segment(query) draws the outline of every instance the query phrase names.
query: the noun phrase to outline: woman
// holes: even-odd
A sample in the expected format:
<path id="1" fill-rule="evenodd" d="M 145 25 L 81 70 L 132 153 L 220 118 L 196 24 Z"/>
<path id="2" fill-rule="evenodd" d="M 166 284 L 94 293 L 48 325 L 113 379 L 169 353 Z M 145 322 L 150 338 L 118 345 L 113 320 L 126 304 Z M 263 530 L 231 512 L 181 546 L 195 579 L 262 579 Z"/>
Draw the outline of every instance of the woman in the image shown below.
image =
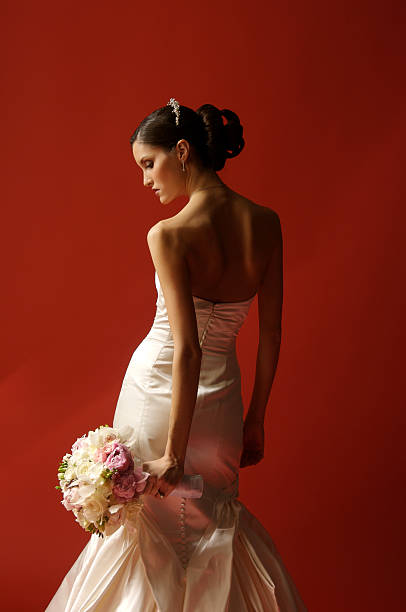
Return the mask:
<path id="1" fill-rule="evenodd" d="M 131 139 L 133 157 L 143 173 L 144 186 L 152 189 L 164 205 L 185 194 L 189 200 L 179 213 L 157 223 L 148 231 L 147 240 L 154 266 L 157 292 L 156 311 L 152 328 L 133 354 L 125 375 L 115 411 L 113 427 L 131 425 L 135 430 L 137 455 L 141 457 L 143 470 L 150 473 L 143 496 L 143 505 L 136 517 L 102 540 L 93 534 L 46 610 L 145 612 L 292 612 L 307 610 L 268 532 L 237 498 L 239 468 L 258 463 L 264 456 L 264 423 L 265 411 L 277 365 L 281 338 L 282 288 L 282 238 L 279 217 L 273 210 L 258 205 L 233 191 L 217 176 L 228 158 L 236 156 L 244 146 L 240 121 L 234 112 L 207 104 L 194 111 L 171 98 L 167 105 L 153 112 L 141 122 Z M 258 298 L 259 338 L 254 389 L 245 422 L 243 418 L 240 371 L 236 355 L 236 338 L 256 294 Z M 185 474 L 201 474 L 204 484 L 203 497 L 193 498 L 170 495 Z"/>

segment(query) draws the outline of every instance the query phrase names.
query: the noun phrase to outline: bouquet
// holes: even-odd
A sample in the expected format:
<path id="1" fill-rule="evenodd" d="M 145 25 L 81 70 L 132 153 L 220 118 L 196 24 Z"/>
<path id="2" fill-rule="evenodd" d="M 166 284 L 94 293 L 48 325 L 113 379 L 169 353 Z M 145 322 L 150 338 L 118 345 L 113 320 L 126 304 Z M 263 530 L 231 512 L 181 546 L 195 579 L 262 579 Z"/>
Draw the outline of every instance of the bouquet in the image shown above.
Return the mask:
<path id="1" fill-rule="evenodd" d="M 142 470 L 141 460 L 133 454 L 134 442 L 133 429 L 129 426 L 119 429 L 103 425 L 78 439 L 71 448 L 71 452 L 64 455 L 58 469 L 59 484 L 55 487 L 63 492 L 63 497 L 61 502 L 68 511 L 72 511 L 82 528 L 101 537 L 112 534 L 125 522 L 127 517 L 140 509 L 143 503 L 140 497 L 144 490 L 149 473 Z M 193 497 L 200 497 L 202 493 L 202 478 L 198 475 L 185 476 L 178 490 L 174 489 L 171 494 Z"/>

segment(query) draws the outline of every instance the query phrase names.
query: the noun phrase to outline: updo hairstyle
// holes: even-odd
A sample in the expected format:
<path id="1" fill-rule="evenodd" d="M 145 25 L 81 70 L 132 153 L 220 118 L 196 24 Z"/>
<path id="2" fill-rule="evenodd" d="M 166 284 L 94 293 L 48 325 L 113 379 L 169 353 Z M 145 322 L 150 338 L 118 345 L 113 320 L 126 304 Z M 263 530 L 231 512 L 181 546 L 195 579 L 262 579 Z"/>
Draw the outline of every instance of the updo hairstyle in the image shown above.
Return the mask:
<path id="1" fill-rule="evenodd" d="M 216 171 L 223 169 L 226 159 L 235 157 L 240 153 L 245 144 L 243 137 L 243 128 L 237 114 L 227 108 L 221 110 L 210 104 L 204 104 L 195 111 L 188 107 L 180 105 L 179 125 L 176 125 L 175 114 L 171 106 L 167 105 L 156 110 L 143 119 L 131 137 L 130 141 L 131 147 L 135 141 L 165 148 L 168 151 L 172 150 L 180 139 L 186 139 L 193 148 L 204 167 L 212 168 Z M 228 121 L 224 125 L 223 117 Z"/>

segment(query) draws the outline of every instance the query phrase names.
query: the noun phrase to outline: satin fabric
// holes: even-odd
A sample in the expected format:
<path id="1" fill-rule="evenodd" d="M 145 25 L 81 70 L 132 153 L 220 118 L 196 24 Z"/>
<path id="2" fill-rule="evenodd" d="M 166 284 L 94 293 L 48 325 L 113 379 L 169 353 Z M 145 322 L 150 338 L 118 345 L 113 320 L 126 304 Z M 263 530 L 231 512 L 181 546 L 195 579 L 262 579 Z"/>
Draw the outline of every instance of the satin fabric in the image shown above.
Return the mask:
<path id="1" fill-rule="evenodd" d="M 238 498 L 239 465 L 242 449 L 243 410 L 240 370 L 236 354 L 236 339 L 254 298 L 237 302 L 214 302 L 198 297 L 193 297 L 202 355 L 202 360 L 197 397 L 184 466 L 185 474 L 201 474 L 204 480 L 204 490 L 201 499 L 171 496 L 161 499 L 146 495 L 141 497 L 142 504 L 135 507 L 124 525 L 111 535 L 103 538 L 92 535 L 47 607 L 47 612 L 307 612 L 306 608 L 268 532 Z M 114 427 L 132 426 L 132 446 L 140 462 L 157 459 L 163 455 L 166 445 L 171 402 L 172 365 L 174 344 L 162 289 L 155 271 L 157 294 L 155 317 L 150 331 L 133 353 L 126 371 L 117 403 L 113 423 Z"/>

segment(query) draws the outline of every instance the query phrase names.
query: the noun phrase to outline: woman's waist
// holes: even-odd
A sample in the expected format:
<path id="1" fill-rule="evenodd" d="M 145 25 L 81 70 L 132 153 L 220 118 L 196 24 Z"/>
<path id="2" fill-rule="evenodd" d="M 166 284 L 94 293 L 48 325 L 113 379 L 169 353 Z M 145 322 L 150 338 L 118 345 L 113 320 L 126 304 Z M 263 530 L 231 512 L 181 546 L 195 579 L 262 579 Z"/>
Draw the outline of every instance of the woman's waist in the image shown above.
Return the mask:
<path id="1" fill-rule="evenodd" d="M 212 330 L 212 331 L 198 329 L 199 339 L 199 343 L 203 353 L 224 355 L 235 354 L 236 350 L 236 334 Z M 166 348 L 174 350 L 174 341 L 172 332 L 170 327 L 159 324 L 153 324 L 144 340 L 150 340 L 162 343 Z"/>

